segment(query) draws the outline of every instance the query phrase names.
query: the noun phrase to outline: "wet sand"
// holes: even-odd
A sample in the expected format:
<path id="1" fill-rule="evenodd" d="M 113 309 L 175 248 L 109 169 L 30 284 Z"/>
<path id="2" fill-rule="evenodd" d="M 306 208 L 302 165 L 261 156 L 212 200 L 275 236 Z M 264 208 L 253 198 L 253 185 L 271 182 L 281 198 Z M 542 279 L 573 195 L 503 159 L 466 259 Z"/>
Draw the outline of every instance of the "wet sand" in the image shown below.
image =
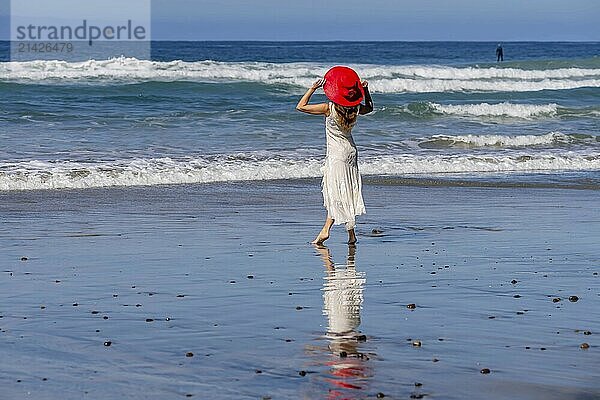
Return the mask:
<path id="1" fill-rule="evenodd" d="M 325 217 L 317 180 L 118 189 L 0 193 L 0 399 L 168 399 L 172 398 L 255 399 L 429 398 L 434 399 L 600 399 L 600 256 L 598 252 L 600 233 L 600 191 L 539 188 L 439 187 L 366 184 L 364 190 L 368 214 L 359 220 L 357 248 L 347 247 L 344 229 L 338 226 L 324 249 L 308 245 Z"/>

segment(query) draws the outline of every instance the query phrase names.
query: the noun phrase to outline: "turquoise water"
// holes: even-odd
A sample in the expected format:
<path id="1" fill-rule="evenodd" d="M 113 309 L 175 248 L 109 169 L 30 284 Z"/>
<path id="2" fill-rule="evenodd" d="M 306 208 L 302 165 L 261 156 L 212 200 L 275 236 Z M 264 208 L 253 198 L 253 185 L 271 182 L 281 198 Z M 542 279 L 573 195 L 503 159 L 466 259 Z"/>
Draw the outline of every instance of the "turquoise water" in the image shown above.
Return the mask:
<path id="1" fill-rule="evenodd" d="M 74 188 L 283 179 L 317 177 L 324 153 L 323 120 L 295 112 L 294 107 L 305 88 L 335 64 L 349 64 L 370 82 L 376 111 L 361 120 L 355 131 L 363 174 L 444 179 L 459 174 L 461 179 L 513 183 L 547 180 L 598 186 L 600 178 L 600 43 L 504 43 L 505 63 L 495 63 L 495 43 L 374 43 L 180 42 L 154 42 L 152 61 L 123 58 L 72 63 L 54 61 L 0 62 L 0 190 Z M 313 101 L 326 101 L 320 92 Z"/>

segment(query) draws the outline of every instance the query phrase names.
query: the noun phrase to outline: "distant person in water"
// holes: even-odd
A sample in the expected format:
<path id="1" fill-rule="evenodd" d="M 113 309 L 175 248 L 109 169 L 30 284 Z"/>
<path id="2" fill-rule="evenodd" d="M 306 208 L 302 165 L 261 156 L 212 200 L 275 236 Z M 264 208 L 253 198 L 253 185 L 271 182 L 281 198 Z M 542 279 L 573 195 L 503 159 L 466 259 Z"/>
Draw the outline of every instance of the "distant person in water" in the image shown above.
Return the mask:
<path id="1" fill-rule="evenodd" d="M 501 44 L 498 44 L 496 50 L 497 62 L 503 61 L 503 48 Z"/>
<path id="2" fill-rule="evenodd" d="M 359 173 L 357 160 L 358 152 L 351 133 L 359 115 L 369 114 L 373 109 L 373 104 L 366 81 L 361 81 L 356 72 L 349 67 L 337 66 L 329 70 L 323 79 L 319 79 L 310 87 L 297 104 L 296 109 L 309 114 L 325 116 L 326 139 L 327 147 L 326 156 L 323 168 L 322 192 L 327 213 L 327 217 L 323 227 L 312 243 L 321 244 L 330 237 L 330 228 L 335 224 L 344 224 L 348 233 L 348 243 L 352 244 L 356 242 L 355 227 L 355 217 L 366 212 L 361 191 L 361 178 Z M 308 104 L 312 95 L 321 85 L 330 102 L 317 104 Z M 364 98 L 365 104 L 360 103 Z"/>

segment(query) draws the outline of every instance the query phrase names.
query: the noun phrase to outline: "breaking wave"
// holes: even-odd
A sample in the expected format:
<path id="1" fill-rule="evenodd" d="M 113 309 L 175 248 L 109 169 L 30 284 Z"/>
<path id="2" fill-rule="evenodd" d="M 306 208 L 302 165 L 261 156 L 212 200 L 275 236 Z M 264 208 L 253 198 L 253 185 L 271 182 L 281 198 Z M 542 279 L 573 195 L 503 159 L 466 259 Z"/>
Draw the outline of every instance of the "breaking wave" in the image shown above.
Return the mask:
<path id="1" fill-rule="evenodd" d="M 446 105 L 430 103 L 430 106 L 436 111 L 445 114 L 453 115 L 482 117 L 482 116 L 505 117 L 528 119 L 540 116 L 556 116 L 559 108 L 557 104 L 546 104 L 542 105 L 526 104 L 516 104 L 504 102 L 503 103 L 495 104 L 482 103 L 478 104 Z"/>
<path id="2" fill-rule="evenodd" d="M 310 178 L 321 176 L 322 159 L 314 158 L 290 158 L 238 154 L 234 155 L 177 159 L 166 158 L 154 159 L 137 159 L 101 162 L 41 161 L 29 161 L 0 163 L 0 191 L 22 190 L 77 189 L 117 186 L 137 186 L 220 182 Z M 410 154 L 364 157 L 360 165 L 361 173 L 365 175 L 388 175 L 498 172 L 567 171 L 600 171 L 600 155 L 569 152 L 559 153 L 547 153 L 500 155 L 494 154 L 430 155 L 414 155 Z"/>
<path id="3" fill-rule="evenodd" d="M 459 135 L 455 136 L 445 135 L 436 135 L 419 143 L 419 146 L 423 148 L 466 148 L 489 147 L 501 147 L 508 148 L 553 145 L 568 144 L 576 142 L 584 142 L 588 141 L 592 144 L 595 144 L 594 137 L 587 135 L 568 135 L 557 132 L 554 132 L 543 135 L 522 135 L 516 136 L 494 135 Z"/>
<path id="4" fill-rule="evenodd" d="M 288 85 L 294 87 L 306 87 L 326 72 L 329 66 L 316 63 L 219 62 L 210 60 L 193 62 L 175 61 L 166 62 L 150 61 L 122 57 L 106 60 L 93 60 L 81 62 L 49 61 L 11 62 L 0 63 L 0 81 L 27 83 L 55 83 L 78 82 L 102 84 L 135 83 L 151 81 L 236 82 L 252 82 L 270 85 Z M 517 92 L 572 89 L 586 87 L 600 87 L 600 69 L 578 67 L 533 70 L 516 68 L 478 67 L 460 67 L 421 65 L 380 65 L 364 64 L 354 66 L 363 78 L 370 81 L 370 86 L 374 92 L 393 93 L 461 92 L 466 91 Z"/>

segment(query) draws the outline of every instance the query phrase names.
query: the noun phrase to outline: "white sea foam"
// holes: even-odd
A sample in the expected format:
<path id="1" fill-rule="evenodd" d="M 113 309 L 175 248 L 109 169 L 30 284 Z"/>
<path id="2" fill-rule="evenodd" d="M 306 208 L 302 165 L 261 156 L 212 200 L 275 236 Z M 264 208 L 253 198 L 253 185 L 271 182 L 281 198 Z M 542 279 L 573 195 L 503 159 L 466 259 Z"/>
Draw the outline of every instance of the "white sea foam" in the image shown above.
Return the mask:
<path id="1" fill-rule="evenodd" d="M 0 163 L 0 191 L 74 188 L 82 189 L 96 187 L 202 183 L 236 181 L 251 181 L 320 177 L 322 161 L 316 158 L 286 158 L 276 157 L 266 158 L 243 155 L 216 158 L 194 158 L 176 160 L 168 158 L 154 159 L 139 159 L 92 163 L 28 161 L 24 162 Z M 571 152 L 542 154 L 484 155 L 416 155 L 406 154 L 390 156 L 363 157 L 360 167 L 363 174 L 374 175 L 429 174 L 448 173 L 509 172 L 546 171 L 560 170 L 565 171 L 589 171 L 600 170 L 600 156 L 592 154 L 588 155 Z"/>
<path id="2" fill-rule="evenodd" d="M 583 171 L 600 170 L 600 157 L 596 155 L 584 155 L 572 153 L 558 154 L 547 153 L 549 154 L 528 154 L 499 156 L 495 155 L 467 155 L 421 156 L 407 155 L 379 157 L 376 162 L 368 163 L 362 167 L 361 171 L 365 174 L 387 174 L 391 175 L 410 174 L 476 173 L 481 172 L 522 172 L 545 171 Z"/>
<path id="3" fill-rule="evenodd" d="M 306 87 L 326 72 L 329 66 L 316 63 L 217 62 L 213 61 L 186 62 L 182 61 L 160 62 L 121 57 L 113 59 L 72 63 L 58 61 L 0 62 L 0 80 L 23 82 L 63 82 L 68 81 L 101 83 L 159 81 L 191 81 L 204 82 L 227 81 L 257 82 L 267 84 L 282 84 Z M 570 89 L 584 87 L 600 87 L 600 69 L 568 68 L 534 70 L 488 67 L 487 68 L 407 65 L 402 66 L 365 64 L 353 65 L 364 79 L 369 80 L 372 91 L 386 93 L 409 92 L 487 91 L 511 91 L 515 92 Z"/>
<path id="4" fill-rule="evenodd" d="M 513 80 L 481 80 L 477 79 L 467 80 L 461 79 L 457 80 L 425 79 L 394 78 L 385 80 L 377 79 L 371 81 L 375 90 L 384 93 L 401 93 L 405 92 L 422 93 L 449 92 L 526 92 L 548 90 L 564 90 L 575 89 L 585 87 L 600 87 L 600 79 L 591 79 L 579 80 L 564 78 L 566 79 L 546 79 L 535 81 L 517 79 Z"/>
<path id="5" fill-rule="evenodd" d="M 573 137 L 557 132 L 552 132 L 544 135 L 522 135 L 516 136 L 494 135 L 458 135 L 454 136 L 446 135 L 435 135 L 430 138 L 420 143 L 422 147 L 451 147 L 465 148 L 484 147 L 522 147 L 546 145 L 561 143 L 569 143 L 573 141 Z"/>
<path id="6" fill-rule="evenodd" d="M 449 105 L 445 105 L 434 103 L 428 103 L 433 109 L 444 114 L 453 115 L 484 117 L 482 116 L 505 117 L 527 119 L 538 116 L 556 116 L 558 109 L 558 104 L 545 104 L 541 105 L 527 104 L 516 104 L 504 102 L 497 104 L 481 103 L 477 104 Z"/>

